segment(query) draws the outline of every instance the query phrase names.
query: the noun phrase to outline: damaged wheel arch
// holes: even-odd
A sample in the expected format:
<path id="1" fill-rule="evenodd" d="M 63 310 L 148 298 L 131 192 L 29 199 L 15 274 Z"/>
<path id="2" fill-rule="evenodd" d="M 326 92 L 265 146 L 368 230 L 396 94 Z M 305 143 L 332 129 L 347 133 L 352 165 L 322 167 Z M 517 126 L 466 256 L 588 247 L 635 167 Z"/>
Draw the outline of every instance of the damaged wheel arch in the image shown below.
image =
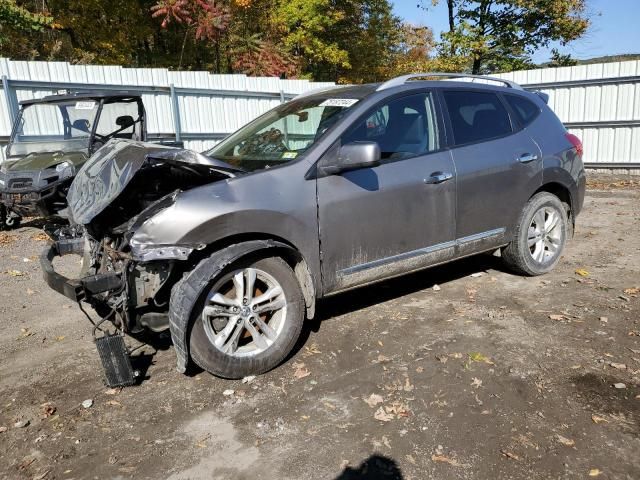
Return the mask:
<path id="1" fill-rule="evenodd" d="M 282 258 L 294 272 L 304 298 L 307 318 L 313 318 L 315 311 L 315 303 L 316 295 L 314 283 L 306 262 L 298 250 L 290 245 L 281 241 L 272 239 L 250 240 L 232 244 L 216 251 L 199 262 L 194 268 L 175 284 L 171 292 L 169 314 L 171 336 L 176 351 L 177 363 L 177 370 L 182 373 L 186 371 L 190 360 L 189 343 L 189 337 L 193 322 L 194 307 L 205 292 L 206 288 L 230 266 L 239 261 L 253 255 L 263 255 L 267 254 Z"/>

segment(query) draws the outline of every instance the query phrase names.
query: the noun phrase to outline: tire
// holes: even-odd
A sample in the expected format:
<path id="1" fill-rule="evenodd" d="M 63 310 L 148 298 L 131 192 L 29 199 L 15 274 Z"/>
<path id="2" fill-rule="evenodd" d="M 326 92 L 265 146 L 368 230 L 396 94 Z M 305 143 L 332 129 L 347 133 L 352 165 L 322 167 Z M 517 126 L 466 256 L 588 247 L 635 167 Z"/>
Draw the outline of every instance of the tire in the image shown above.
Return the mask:
<path id="1" fill-rule="evenodd" d="M 300 335 L 305 316 L 305 303 L 299 283 L 290 267 L 279 257 L 242 260 L 228 267 L 209 283 L 203 295 L 194 303 L 189 345 L 192 361 L 215 376 L 232 379 L 265 373 L 279 365 L 293 349 Z M 251 283 L 248 277 L 251 270 L 255 272 L 255 286 L 250 294 L 239 295 L 252 298 L 246 306 L 235 298 L 237 274 L 241 273 L 244 288 Z M 268 310 L 262 315 L 251 312 L 254 302 L 259 301 L 261 296 L 269 296 L 269 292 L 276 292 L 275 286 L 280 286 L 282 293 L 271 300 L 255 304 L 264 308 L 284 302 L 284 307 L 278 310 Z M 269 345 L 257 345 L 256 335 Z M 212 311 L 223 312 L 223 317 L 216 316 Z M 226 305 L 220 301 L 236 303 Z M 240 309 L 235 313 L 231 312 L 235 308 Z M 215 292 L 223 297 L 214 296 Z M 232 320 L 237 323 L 233 328 Z M 217 346 L 213 342 L 223 343 Z M 234 338 L 239 339 L 234 345 Z"/>
<path id="2" fill-rule="evenodd" d="M 566 207 L 556 196 L 547 192 L 540 192 L 532 197 L 525 206 L 520 216 L 512 242 L 502 250 L 502 257 L 508 267 L 518 273 L 530 276 L 542 275 L 549 272 L 557 265 L 571 231 Z"/>

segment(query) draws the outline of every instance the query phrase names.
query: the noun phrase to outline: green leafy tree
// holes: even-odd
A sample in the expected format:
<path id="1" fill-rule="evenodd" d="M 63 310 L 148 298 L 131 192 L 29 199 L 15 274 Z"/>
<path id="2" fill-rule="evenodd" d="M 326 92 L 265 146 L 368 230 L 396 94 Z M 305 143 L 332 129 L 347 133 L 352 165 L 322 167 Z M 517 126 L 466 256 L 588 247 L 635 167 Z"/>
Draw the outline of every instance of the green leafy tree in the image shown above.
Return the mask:
<path id="1" fill-rule="evenodd" d="M 18 40 L 20 36 L 36 32 L 40 32 L 53 26 L 53 18 L 46 13 L 34 13 L 23 7 L 16 4 L 16 0 L 0 0 L 0 55 L 10 56 L 13 50 L 10 47 L 14 40 Z"/>
<path id="2" fill-rule="evenodd" d="M 441 55 L 467 58 L 468 67 L 474 74 L 505 70 L 512 70 L 532 67 L 530 57 L 538 49 L 554 42 L 564 45 L 583 36 L 589 27 L 586 9 L 586 0 L 446 0 L 449 19 L 449 31 L 443 34 L 443 42 L 440 49 Z M 430 4 L 437 4 L 438 0 L 433 0 Z M 426 9 L 430 5 L 423 3 Z"/>

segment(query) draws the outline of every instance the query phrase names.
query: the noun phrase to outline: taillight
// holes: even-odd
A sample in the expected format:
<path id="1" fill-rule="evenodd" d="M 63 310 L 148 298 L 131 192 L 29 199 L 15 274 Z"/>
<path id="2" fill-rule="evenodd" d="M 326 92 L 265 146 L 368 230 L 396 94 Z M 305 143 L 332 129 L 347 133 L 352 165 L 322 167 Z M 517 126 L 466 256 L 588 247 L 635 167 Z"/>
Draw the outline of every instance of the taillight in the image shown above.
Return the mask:
<path id="1" fill-rule="evenodd" d="M 566 133 L 565 136 L 569 142 L 573 145 L 576 150 L 577 154 L 581 157 L 583 156 L 584 151 L 582 141 L 575 135 L 570 133 Z"/>

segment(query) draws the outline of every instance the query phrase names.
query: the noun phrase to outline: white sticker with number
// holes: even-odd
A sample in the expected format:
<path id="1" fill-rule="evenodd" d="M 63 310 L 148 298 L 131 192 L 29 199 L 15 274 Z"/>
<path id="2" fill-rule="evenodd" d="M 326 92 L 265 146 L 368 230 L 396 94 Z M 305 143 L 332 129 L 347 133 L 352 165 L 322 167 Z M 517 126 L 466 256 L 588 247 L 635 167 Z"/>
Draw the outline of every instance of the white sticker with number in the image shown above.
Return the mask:
<path id="1" fill-rule="evenodd" d="M 337 107 L 348 108 L 352 106 L 359 101 L 358 99 L 336 98 L 328 99 L 323 102 L 318 106 L 323 107 Z"/>
<path id="2" fill-rule="evenodd" d="M 92 101 L 77 101 L 75 105 L 75 109 L 80 110 L 91 110 L 95 107 L 96 103 Z"/>

